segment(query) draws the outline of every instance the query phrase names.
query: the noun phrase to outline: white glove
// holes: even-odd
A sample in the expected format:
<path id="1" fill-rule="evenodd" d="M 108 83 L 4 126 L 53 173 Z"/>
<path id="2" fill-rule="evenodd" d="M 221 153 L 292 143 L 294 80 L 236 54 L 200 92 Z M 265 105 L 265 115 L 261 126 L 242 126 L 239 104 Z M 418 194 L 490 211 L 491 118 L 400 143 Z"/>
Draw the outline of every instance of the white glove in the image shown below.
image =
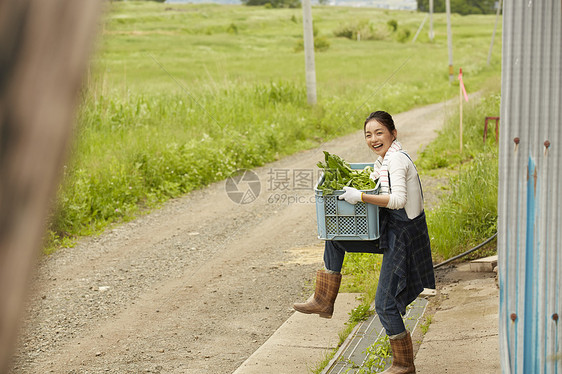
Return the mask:
<path id="1" fill-rule="evenodd" d="M 348 186 L 342 188 L 346 191 L 342 195 L 338 196 L 338 199 L 343 200 L 351 204 L 355 204 L 362 201 L 361 196 L 362 196 L 362 192 L 352 187 L 346 187 Z"/>

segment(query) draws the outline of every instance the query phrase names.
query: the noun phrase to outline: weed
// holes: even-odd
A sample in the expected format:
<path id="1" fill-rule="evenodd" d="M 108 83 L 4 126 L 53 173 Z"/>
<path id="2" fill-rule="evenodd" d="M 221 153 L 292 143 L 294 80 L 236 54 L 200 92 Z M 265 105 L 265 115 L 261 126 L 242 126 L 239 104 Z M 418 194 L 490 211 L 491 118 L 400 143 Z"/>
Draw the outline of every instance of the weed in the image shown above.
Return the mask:
<path id="1" fill-rule="evenodd" d="M 345 276 L 342 282 L 342 290 L 345 292 L 355 292 L 364 293 L 364 303 L 369 306 L 375 297 L 380 269 L 382 262 L 382 255 L 377 254 L 359 253 L 348 253 L 345 257 L 342 272 Z"/>
<path id="2" fill-rule="evenodd" d="M 351 310 L 350 315 L 349 322 L 359 322 L 367 320 L 368 318 L 374 314 L 374 311 L 367 305 L 363 304 Z"/>
<path id="3" fill-rule="evenodd" d="M 322 52 L 326 51 L 330 48 L 330 44 L 329 40 L 324 37 L 315 37 L 314 40 L 314 50 L 317 52 Z M 303 40 L 299 39 L 296 44 L 294 48 L 295 53 L 296 52 L 302 52 L 304 49 L 304 44 Z"/>
<path id="4" fill-rule="evenodd" d="M 386 334 L 375 341 L 372 345 L 368 347 L 366 351 L 367 357 L 366 361 L 361 365 L 359 371 L 356 373 L 364 374 L 377 373 L 381 371 L 385 368 L 388 358 L 391 357 L 391 353 L 390 340 Z"/>
<path id="5" fill-rule="evenodd" d="M 424 322 L 421 324 L 420 325 L 420 330 L 422 331 L 423 335 L 425 335 L 429 329 L 429 327 L 432 322 L 432 315 L 426 315 L 425 318 Z"/>
<path id="6" fill-rule="evenodd" d="M 226 31 L 231 34 L 238 34 L 238 28 L 236 24 L 232 23 L 227 27 Z"/>
<path id="7" fill-rule="evenodd" d="M 324 358 L 320 361 L 316 363 L 314 367 L 309 370 L 313 374 L 320 374 L 323 370 L 329 363 L 335 355 L 336 351 L 337 350 L 333 350 L 326 353 L 325 352 Z"/>
<path id="8" fill-rule="evenodd" d="M 405 43 L 409 38 L 411 34 L 411 31 L 408 29 L 401 29 L 397 32 L 396 36 L 397 40 L 402 43 Z"/>
<path id="9" fill-rule="evenodd" d="M 389 35 L 384 28 L 379 25 L 372 23 L 367 20 L 361 20 L 341 25 L 332 32 L 337 37 L 343 37 L 348 39 L 357 40 L 383 40 L 387 39 Z"/>

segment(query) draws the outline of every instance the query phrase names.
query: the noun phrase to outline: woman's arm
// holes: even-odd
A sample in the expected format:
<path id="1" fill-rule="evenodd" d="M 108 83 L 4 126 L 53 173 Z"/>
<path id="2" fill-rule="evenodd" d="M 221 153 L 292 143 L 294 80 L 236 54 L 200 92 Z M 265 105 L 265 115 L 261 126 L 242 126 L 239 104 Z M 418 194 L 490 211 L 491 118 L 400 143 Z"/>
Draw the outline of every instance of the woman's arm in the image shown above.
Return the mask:
<path id="1" fill-rule="evenodd" d="M 389 159 L 388 170 L 390 175 L 390 179 L 392 194 L 387 194 L 373 195 L 363 193 L 355 188 L 351 187 L 344 187 L 345 193 L 339 196 L 338 199 L 343 199 L 352 204 L 355 204 L 360 201 L 392 209 L 400 209 L 405 207 L 407 200 L 407 187 L 406 183 L 407 175 L 407 170 L 410 163 L 406 155 L 397 153 Z"/>
<path id="2" fill-rule="evenodd" d="M 392 209 L 400 209 L 405 207 L 407 200 L 407 179 L 408 169 L 411 163 L 407 156 L 400 152 L 393 154 L 389 160 L 388 168 L 390 176 L 391 190 L 390 198 L 388 203 L 387 208 Z"/>
<path id="3" fill-rule="evenodd" d="M 387 206 L 390 199 L 390 195 L 374 195 L 362 193 L 362 200 L 363 202 L 373 204 L 381 207 L 385 207 Z"/>
<path id="4" fill-rule="evenodd" d="M 362 194 L 362 201 L 391 209 L 399 209 L 405 207 L 407 199 L 406 175 L 409 162 L 405 155 L 398 153 L 390 158 L 388 168 L 390 176 L 391 194 L 375 195 Z"/>

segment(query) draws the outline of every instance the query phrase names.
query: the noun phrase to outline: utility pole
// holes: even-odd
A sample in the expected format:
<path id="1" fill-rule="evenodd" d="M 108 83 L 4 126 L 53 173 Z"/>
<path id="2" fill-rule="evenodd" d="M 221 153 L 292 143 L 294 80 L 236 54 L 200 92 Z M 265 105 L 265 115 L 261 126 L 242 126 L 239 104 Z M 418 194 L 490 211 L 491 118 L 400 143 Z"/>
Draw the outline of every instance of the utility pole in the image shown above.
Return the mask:
<path id="1" fill-rule="evenodd" d="M 429 13 L 430 25 L 429 38 L 432 43 L 434 38 L 433 25 L 433 12 L 434 2 L 433 0 L 429 0 Z"/>
<path id="2" fill-rule="evenodd" d="M 447 32 L 448 46 L 449 68 L 449 77 L 450 83 L 452 83 L 454 79 L 453 72 L 453 63 L 452 42 L 451 19 L 451 17 L 450 0 L 446 0 L 447 25 Z"/>
<path id="3" fill-rule="evenodd" d="M 487 61 L 487 65 L 490 65 L 491 57 L 493 48 L 494 40 L 498 23 L 499 17 L 501 10 L 501 0 L 498 0 L 497 4 L 497 10 L 494 28 L 488 55 Z"/>
<path id="4" fill-rule="evenodd" d="M 302 4 L 303 14 L 303 27 L 304 43 L 305 65 L 306 78 L 307 96 L 308 105 L 315 105 L 317 101 L 316 90 L 315 60 L 314 53 L 314 46 L 313 25 L 310 0 L 304 0 Z"/>
<path id="5" fill-rule="evenodd" d="M 418 28 L 418 29 L 412 41 L 412 43 L 415 43 L 416 40 L 424 25 L 428 17 L 428 15 L 427 13 L 422 22 Z"/>

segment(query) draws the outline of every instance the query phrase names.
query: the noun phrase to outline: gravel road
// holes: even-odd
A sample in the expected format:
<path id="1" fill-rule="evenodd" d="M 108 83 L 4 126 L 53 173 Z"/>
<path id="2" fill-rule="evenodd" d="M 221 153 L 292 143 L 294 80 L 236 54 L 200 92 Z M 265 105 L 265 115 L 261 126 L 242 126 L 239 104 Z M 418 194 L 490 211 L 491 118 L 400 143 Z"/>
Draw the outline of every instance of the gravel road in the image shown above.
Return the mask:
<path id="1" fill-rule="evenodd" d="M 224 181 L 171 201 L 161 208 L 136 220 L 116 227 L 99 236 L 84 238 L 73 248 L 62 249 L 50 256 L 41 258 L 31 289 L 31 295 L 11 373 L 231 373 L 248 357 L 293 313 L 292 303 L 307 298 L 312 291 L 310 284 L 316 269 L 322 266 L 322 242 L 316 238 L 316 223 L 312 184 L 317 175 L 316 162 L 322 159 L 322 149 L 338 154 L 350 162 L 365 162 L 374 158 L 363 142 L 362 130 L 325 144 L 316 149 L 299 153 L 255 170 L 261 187 L 259 197 L 248 204 L 235 204 L 226 192 Z M 434 138 L 444 119 L 446 112 L 444 104 L 436 104 L 395 115 L 399 139 L 411 155 Z M 431 207 L 436 200 L 431 186 L 439 183 L 424 178 L 426 205 Z M 250 190 L 256 185 L 241 183 L 237 187 Z M 306 176 L 315 173 L 313 180 Z"/>

